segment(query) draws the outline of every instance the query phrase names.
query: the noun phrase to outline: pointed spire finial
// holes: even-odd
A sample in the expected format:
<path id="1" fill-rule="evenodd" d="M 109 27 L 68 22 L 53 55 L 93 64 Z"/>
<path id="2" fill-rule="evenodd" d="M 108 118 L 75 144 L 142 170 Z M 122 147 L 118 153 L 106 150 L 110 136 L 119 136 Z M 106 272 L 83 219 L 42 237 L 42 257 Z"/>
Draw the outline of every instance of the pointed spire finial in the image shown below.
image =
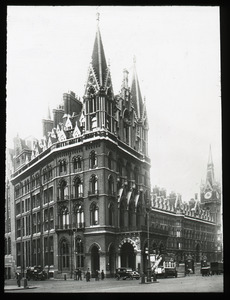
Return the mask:
<path id="1" fill-rule="evenodd" d="M 210 143 L 209 152 L 208 164 L 213 164 L 212 157 L 211 145 Z"/>
<path id="2" fill-rule="evenodd" d="M 133 59 L 133 63 L 136 64 L 136 56 L 134 54 Z"/>
<path id="3" fill-rule="evenodd" d="M 100 15 L 99 11 L 98 13 L 97 11 L 96 16 L 97 25 L 99 25 Z"/>

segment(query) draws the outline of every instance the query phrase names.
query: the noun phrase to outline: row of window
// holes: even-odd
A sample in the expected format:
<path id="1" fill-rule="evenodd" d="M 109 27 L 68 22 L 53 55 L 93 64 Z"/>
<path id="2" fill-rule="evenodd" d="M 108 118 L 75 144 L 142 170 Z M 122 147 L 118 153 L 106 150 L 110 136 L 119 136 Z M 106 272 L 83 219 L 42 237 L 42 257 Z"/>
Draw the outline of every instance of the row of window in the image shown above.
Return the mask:
<path id="1" fill-rule="evenodd" d="M 30 266 L 41 265 L 42 258 L 43 252 L 44 254 L 44 265 L 52 265 L 54 264 L 53 241 L 53 236 L 48 236 L 50 237 L 44 237 L 43 250 L 41 247 L 41 239 L 39 238 L 35 239 L 31 241 L 19 242 L 16 245 L 17 266 L 24 266 L 28 267 Z"/>
<path id="2" fill-rule="evenodd" d="M 20 202 L 16 203 L 16 215 L 26 212 L 30 211 L 31 209 L 31 203 L 32 205 L 32 209 L 35 208 L 40 207 L 41 203 L 41 200 L 40 193 L 37 194 L 32 196 L 32 201 L 30 201 L 30 198 L 25 199 Z M 43 203 L 44 205 L 52 201 L 53 201 L 53 187 L 49 187 L 51 188 L 44 190 L 44 201 Z"/>
<path id="3" fill-rule="evenodd" d="M 41 232 L 41 225 L 42 227 L 41 220 L 41 212 L 37 212 L 37 213 L 32 214 L 32 232 L 31 229 L 31 214 L 16 220 L 16 234 L 17 238 L 23 236 L 28 236 L 28 235 Z M 54 220 L 53 207 L 48 208 L 50 209 L 45 209 L 43 212 L 43 230 L 45 231 L 49 230 L 54 229 Z"/>
<path id="4" fill-rule="evenodd" d="M 135 179 L 133 180 L 138 184 L 139 182 L 140 171 L 136 166 L 133 173 L 131 169 L 131 164 L 128 162 L 124 168 L 123 160 L 120 157 L 117 162 L 117 170 L 120 176 L 126 176 L 128 180 Z M 15 188 L 15 196 L 16 198 L 30 191 L 30 182 L 28 178 L 24 183 L 18 184 Z M 43 169 L 43 184 L 52 178 L 52 166 L 50 165 Z M 92 149 L 89 156 L 89 167 L 92 169 L 97 166 L 97 156 L 96 152 Z M 82 166 L 82 157 L 78 156 L 73 158 L 72 163 L 73 161 L 73 171 L 77 171 L 81 170 Z M 58 169 L 59 167 L 59 175 L 63 175 L 67 173 L 67 160 L 63 159 L 59 161 Z M 31 189 L 33 189 L 40 186 L 40 178 L 39 173 L 37 173 L 31 177 Z M 109 152 L 108 157 L 108 168 L 113 170 L 113 159 L 112 154 L 113 153 Z M 147 186 L 148 180 L 147 176 L 147 172 L 145 172 L 144 179 L 144 185 Z"/>

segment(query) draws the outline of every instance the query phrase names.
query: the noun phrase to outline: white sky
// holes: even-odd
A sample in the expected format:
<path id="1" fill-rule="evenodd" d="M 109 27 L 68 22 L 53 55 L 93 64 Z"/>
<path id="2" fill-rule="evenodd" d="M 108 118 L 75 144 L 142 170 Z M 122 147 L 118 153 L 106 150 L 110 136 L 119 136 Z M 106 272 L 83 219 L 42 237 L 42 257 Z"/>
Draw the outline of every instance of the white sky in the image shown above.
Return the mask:
<path id="1" fill-rule="evenodd" d="M 7 146 L 12 147 L 12 139 L 18 132 L 21 139 L 31 135 L 40 138 L 42 133 L 41 119 L 47 115 L 47 107 L 54 108 L 60 103 L 63 93 L 72 90 L 82 98 L 96 31 L 96 12 L 100 11 L 100 27 L 106 58 L 110 60 L 112 79 L 115 95 L 120 91 L 124 67 L 130 71 L 129 79 L 131 83 L 133 55 L 136 55 L 136 64 L 142 95 L 146 97 L 150 130 L 149 131 L 149 154 L 152 163 L 151 174 L 152 186 L 156 185 L 166 188 L 169 194 L 172 190 L 182 194 L 183 200 L 188 201 L 199 190 L 201 178 L 205 180 L 209 148 L 211 143 L 216 180 L 221 181 L 222 172 L 221 125 L 220 59 L 219 7 L 178 6 L 163 6 L 159 7 L 149 6 L 110 6 L 106 7 L 86 6 L 9 6 L 7 21 L 7 130 L 6 134 Z"/>

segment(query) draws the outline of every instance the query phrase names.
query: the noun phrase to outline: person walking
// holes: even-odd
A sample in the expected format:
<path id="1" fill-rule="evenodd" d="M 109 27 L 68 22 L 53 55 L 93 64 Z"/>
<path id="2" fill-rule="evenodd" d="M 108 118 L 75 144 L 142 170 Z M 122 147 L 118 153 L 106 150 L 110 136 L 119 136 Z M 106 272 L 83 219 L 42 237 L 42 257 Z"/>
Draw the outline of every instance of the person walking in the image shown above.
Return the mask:
<path id="1" fill-rule="evenodd" d="M 95 275 L 95 281 L 99 281 L 99 272 L 100 271 L 96 270 Z"/>
<path id="2" fill-rule="evenodd" d="M 88 267 L 86 274 L 86 281 L 89 282 L 90 280 L 90 272 Z"/>
<path id="3" fill-rule="evenodd" d="M 79 279 L 82 280 L 82 272 L 80 268 L 78 271 L 78 273 Z"/>
<path id="4" fill-rule="evenodd" d="M 101 280 L 104 280 L 104 271 L 102 269 L 101 274 Z"/>

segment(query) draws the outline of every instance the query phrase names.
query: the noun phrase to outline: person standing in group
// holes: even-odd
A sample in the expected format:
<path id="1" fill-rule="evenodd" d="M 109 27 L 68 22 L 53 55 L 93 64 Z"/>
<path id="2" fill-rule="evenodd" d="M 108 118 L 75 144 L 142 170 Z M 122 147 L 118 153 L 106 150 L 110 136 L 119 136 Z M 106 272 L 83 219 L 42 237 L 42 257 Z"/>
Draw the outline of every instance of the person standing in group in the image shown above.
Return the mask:
<path id="1" fill-rule="evenodd" d="M 90 281 L 90 272 L 88 267 L 86 274 L 86 280 L 87 282 Z"/>
<path id="2" fill-rule="evenodd" d="M 101 274 L 101 280 L 104 280 L 104 271 L 102 269 Z"/>

